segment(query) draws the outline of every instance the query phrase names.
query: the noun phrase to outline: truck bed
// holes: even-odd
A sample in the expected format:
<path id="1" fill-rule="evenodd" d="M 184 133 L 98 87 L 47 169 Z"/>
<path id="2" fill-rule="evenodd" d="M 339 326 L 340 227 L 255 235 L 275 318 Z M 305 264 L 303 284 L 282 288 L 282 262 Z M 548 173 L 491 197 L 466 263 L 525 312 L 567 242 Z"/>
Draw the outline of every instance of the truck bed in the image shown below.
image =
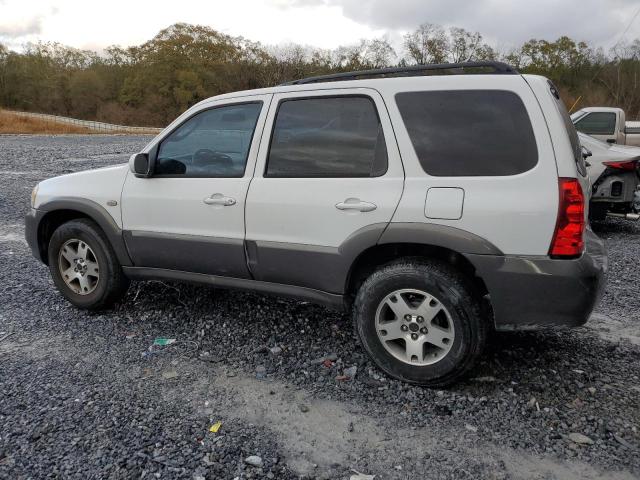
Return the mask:
<path id="1" fill-rule="evenodd" d="M 640 146 L 640 121 L 627 121 L 625 124 L 626 141 L 626 145 L 635 146 Z"/>

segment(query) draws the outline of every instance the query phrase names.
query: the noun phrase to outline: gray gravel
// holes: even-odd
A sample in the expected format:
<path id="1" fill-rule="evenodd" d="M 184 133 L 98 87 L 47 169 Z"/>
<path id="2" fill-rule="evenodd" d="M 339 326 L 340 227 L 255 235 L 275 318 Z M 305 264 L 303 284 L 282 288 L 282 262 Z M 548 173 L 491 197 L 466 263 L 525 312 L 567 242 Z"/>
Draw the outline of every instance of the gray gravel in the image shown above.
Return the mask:
<path id="1" fill-rule="evenodd" d="M 640 474 L 640 295 L 640 225 L 610 221 L 595 227 L 607 241 L 611 265 L 610 282 L 601 305 L 588 325 L 579 329 L 495 335 L 472 378 L 446 391 L 435 391 L 403 384 L 381 376 L 354 341 L 349 317 L 313 305 L 264 296 L 163 282 L 134 283 L 124 303 L 114 310 L 93 315 L 71 307 L 55 292 L 46 267 L 34 260 L 23 240 L 22 218 L 28 207 L 29 192 L 37 181 L 57 174 L 120 163 L 148 141 L 148 136 L 0 136 L 0 478 L 348 478 L 356 471 L 386 479 L 427 478 L 542 479 L 637 478 Z M 177 339 L 166 347 L 149 347 L 158 336 Z M 222 425 L 216 434 L 209 429 L 218 420 Z"/>

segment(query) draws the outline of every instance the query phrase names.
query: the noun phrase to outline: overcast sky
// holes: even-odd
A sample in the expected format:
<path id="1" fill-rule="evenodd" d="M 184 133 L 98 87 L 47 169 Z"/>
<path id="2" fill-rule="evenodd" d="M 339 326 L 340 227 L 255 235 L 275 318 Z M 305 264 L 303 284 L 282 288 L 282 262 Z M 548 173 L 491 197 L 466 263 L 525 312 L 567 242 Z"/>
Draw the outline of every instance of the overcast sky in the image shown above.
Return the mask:
<path id="1" fill-rule="evenodd" d="M 14 49 L 29 41 L 56 41 L 73 47 L 99 49 L 114 44 L 125 46 L 139 44 L 149 39 L 161 29 L 178 22 L 202 24 L 231 35 L 238 35 L 267 44 L 293 42 L 325 48 L 354 43 L 359 39 L 386 36 L 395 47 L 399 46 L 404 33 L 425 22 L 461 27 L 482 33 L 488 42 L 500 48 L 509 48 L 531 38 L 555 39 L 563 34 L 607 48 L 614 45 L 640 7 L 640 0 L 340 0 L 175 0 L 170 2 L 159 0 L 0 0 L 0 41 Z M 625 36 L 625 40 L 640 38 L 640 15 Z"/>

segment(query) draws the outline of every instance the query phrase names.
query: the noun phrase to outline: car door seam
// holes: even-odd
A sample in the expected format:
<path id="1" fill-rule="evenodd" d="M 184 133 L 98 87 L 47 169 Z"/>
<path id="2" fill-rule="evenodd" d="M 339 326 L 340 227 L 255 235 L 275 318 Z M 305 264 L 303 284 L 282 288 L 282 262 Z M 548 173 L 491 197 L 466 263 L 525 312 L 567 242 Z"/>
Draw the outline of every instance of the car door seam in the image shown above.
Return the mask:
<path id="1" fill-rule="evenodd" d="M 255 280 L 255 276 L 250 264 L 251 264 L 249 254 L 250 256 L 247 243 L 247 204 L 252 182 L 255 176 L 264 136 L 271 107 L 273 100 L 274 94 L 270 94 L 270 98 L 268 99 L 268 103 L 264 102 L 266 110 L 265 117 L 260 134 L 260 138 L 257 145 L 257 149 L 255 157 L 255 161 L 253 166 L 253 170 L 246 189 L 243 207 L 243 223 L 244 227 L 243 242 L 243 248 L 245 256 L 245 264 L 251 278 Z M 257 258 L 255 260 L 257 263 Z"/>
<path id="2" fill-rule="evenodd" d="M 376 245 L 379 244 L 380 240 L 391 223 L 393 221 L 400 204 L 404 195 L 406 179 L 406 172 L 400 148 L 392 119 L 383 94 L 376 89 L 372 89 L 378 94 L 387 115 L 391 129 L 391 132 L 397 151 L 403 176 L 401 189 L 399 198 L 393 211 L 389 219 L 380 233 L 375 243 Z"/>

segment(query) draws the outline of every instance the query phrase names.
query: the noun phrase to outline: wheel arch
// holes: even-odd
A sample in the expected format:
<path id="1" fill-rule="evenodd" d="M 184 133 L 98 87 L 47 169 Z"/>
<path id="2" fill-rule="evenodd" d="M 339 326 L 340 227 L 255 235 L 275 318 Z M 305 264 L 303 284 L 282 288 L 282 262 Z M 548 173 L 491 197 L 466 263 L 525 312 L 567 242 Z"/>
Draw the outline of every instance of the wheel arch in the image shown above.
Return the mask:
<path id="1" fill-rule="evenodd" d="M 360 284 L 378 267 L 404 257 L 420 257 L 440 260 L 466 275 L 475 291 L 481 297 L 485 297 L 489 292 L 486 283 L 478 273 L 476 268 L 465 254 L 494 255 L 504 255 L 499 249 L 485 239 L 469 232 L 449 226 L 425 223 L 392 223 L 385 229 L 377 243 L 366 248 L 356 256 L 349 269 L 344 285 L 345 301 L 348 308 Z M 490 301 L 486 306 L 490 308 Z"/>
<path id="2" fill-rule="evenodd" d="M 123 238 L 122 231 L 108 212 L 100 205 L 90 200 L 78 198 L 63 198 L 50 201 L 38 206 L 41 216 L 37 226 L 37 242 L 40 259 L 48 265 L 48 245 L 54 231 L 62 224 L 75 219 L 86 218 L 95 222 L 105 234 L 119 261 L 122 266 L 128 266 L 132 264 Z"/>
<path id="3" fill-rule="evenodd" d="M 436 245 L 404 242 L 400 243 L 379 244 L 371 247 L 362 252 L 354 261 L 347 277 L 345 291 L 348 296 L 355 294 L 359 285 L 378 267 L 391 262 L 399 258 L 414 257 L 420 257 L 440 260 L 468 275 L 472 279 L 478 290 L 482 295 L 489 293 L 483 279 L 477 276 L 475 267 L 464 255 L 451 249 Z"/>

